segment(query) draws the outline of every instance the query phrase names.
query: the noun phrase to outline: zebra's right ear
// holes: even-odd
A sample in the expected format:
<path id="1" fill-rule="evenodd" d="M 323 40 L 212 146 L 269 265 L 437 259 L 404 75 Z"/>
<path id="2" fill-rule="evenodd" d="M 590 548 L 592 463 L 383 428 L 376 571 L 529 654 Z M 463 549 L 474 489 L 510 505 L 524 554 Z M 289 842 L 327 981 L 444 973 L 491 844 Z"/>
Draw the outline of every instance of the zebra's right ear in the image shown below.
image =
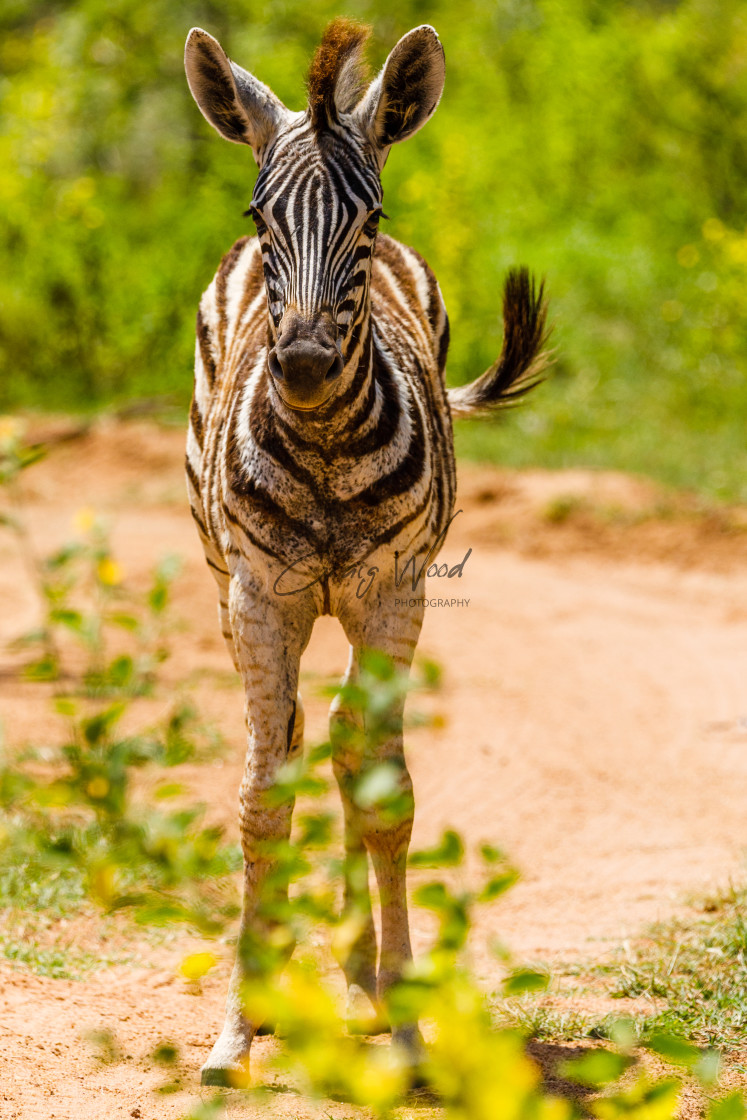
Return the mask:
<path id="1" fill-rule="evenodd" d="M 188 35 L 185 48 L 185 69 L 190 90 L 203 116 L 225 138 L 236 143 L 244 143 L 250 145 L 259 165 L 266 147 L 275 136 L 289 112 L 272 91 L 247 71 L 230 61 L 216 39 L 200 28 L 193 28 Z"/>
<path id="2" fill-rule="evenodd" d="M 429 25 L 422 25 L 406 34 L 392 50 L 381 72 L 371 84 L 354 113 L 376 146 L 382 151 L 384 160 L 390 146 L 411 136 L 427 122 L 435 111 L 442 93 L 445 77 L 444 51 L 435 29 Z"/>

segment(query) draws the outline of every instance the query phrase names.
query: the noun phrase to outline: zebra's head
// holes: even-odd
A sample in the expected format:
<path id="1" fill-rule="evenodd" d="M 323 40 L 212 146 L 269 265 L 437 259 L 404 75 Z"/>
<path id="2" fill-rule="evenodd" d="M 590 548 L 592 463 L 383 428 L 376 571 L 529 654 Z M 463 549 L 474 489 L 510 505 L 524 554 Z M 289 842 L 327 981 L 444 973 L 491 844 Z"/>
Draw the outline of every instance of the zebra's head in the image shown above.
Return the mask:
<path id="1" fill-rule="evenodd" d="M 296 409 L 314 409 L 344 390 L 358 363 L 367 323 L 372 253 L 382 209 L 381 172 L 391 146 L 413 135 L 435 112 L 444 84 L 444 53 L 435 30 L 427 24 L 412 30 L 397 43 L 378 76 L 367 84 L 362 54 L 369 30 L 347 20 L 337 20 L 328 26 L 308 74 L 309 107 L 303 112 L 290 112 L 266 85 L 227 58 L 218 41 L 195 27 L 186 39 L 185 64 L 190 89 L 203 115 L 225 139 L 250 145 L 259 168 L 250 210 L 261 242 L 269 313 L 268 367 L 273 384 L 285 403 Z"/>

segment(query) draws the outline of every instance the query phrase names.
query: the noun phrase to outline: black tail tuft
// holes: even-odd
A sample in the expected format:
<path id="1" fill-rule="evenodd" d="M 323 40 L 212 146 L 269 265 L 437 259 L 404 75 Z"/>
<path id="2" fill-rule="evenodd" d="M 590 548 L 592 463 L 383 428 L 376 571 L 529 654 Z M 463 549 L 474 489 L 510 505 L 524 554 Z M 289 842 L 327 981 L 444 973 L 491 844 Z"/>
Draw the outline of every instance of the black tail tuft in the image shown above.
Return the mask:
<path id="1" fill-rule="evenodd" d="M 544 282 L 536 287 L 534 279 L 526 267 L 512 269 L 508 272 L 504 286 L 503 305 L 504 336 L 501 354 L 497 361 L 475 381 L 448 391 L 448 397 L 453 414 L 456 418 L 488 414 L 495 409 L 514 403 L 526 394 L 542 380 L 541 373 L 549 362 L 549 356 L 544 349 L 548 339 L 547 318 L 547 306 L 544 297 Z"/>

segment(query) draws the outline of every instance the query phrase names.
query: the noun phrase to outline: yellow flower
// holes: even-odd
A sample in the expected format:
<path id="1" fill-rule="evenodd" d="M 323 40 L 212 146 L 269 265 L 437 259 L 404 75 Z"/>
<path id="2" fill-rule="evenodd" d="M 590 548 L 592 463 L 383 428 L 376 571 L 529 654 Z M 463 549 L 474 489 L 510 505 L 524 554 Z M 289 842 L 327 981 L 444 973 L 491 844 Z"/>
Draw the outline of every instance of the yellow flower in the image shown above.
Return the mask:
<path id="1" fill-rule="evenodd" d="M 116 872 L 110 864 L 100 864 L 90 873 L 90 889 L 93 896 L 101 902 L 108 905 L 116 898 L 118 891 Z"/>
<path id="2" fill-rule="evenodd" d="M 19 418 L 8 415 L 0 416 L 0 443 L 8 445 L 16 443 L 22 435 L 25 426 Z"/>
<path id="3" fill-rule="evenodd" d="M 97 566 L 97 575 L 100 582 L 107 586 L 115 586 L 122 582 L 123 574 L 121 567 L 116 561 L 109 557 L 104 557 L 99 562 Z"/>
<path id="4" fill-rule="evenodd" d="M 95 523 L 95 514 L 92 508 L 88 507 L 83 507 L 75 513 L 73 520 L 73 525 L 76 530 L 81 533 L 87 533 L 91 531 Z"/>
<path id="5" fill-rule="evenodd" d="M 108 793 L 110 789 L 110 783 L 104 776 L 96 776 L 86 785 L 86 791 L 91 798 L 96 799 L 103 799 Z"/>
<path id="6" fill-rule="evenodd" d="M 218 959 L 211 952 L 203 952 L 189 955 L 184 958 L 179 967 L 182 974 L 185 978 L 191 981 L 196 981 L 205 975 L 218 963 Z"/>

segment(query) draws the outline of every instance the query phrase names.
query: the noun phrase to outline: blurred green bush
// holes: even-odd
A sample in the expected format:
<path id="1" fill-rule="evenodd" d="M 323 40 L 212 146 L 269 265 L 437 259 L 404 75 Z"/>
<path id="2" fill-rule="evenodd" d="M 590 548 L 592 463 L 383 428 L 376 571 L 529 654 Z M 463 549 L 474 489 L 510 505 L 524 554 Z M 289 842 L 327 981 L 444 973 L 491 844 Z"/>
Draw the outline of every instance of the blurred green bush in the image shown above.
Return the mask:
<path id="1" fill-rule="evenodd" d="M 491 362 L 500 344 L 500 283 L 506 266 L 523 261 L 548 277 L 559 360 L 552 382 L 506 424 L 459 429 L 461 452 L 511 463 L 582 464 L 635 468 L 724 497 L 747 497 L 747 453 L 744 446 L 747 285 L 747 12 L 739 0 L 470 0 L 456 6 L 446 1 L 285 0 L 275 3 L 148 0 L 6 0 L 0 15 L 0 206 L 0 405 L 87 409 L 132 395 L 172 392 L 186 402 L 190 393 L 194 310 L 221 254 L 252 225 L 240 216 L 250 197 L 254 168 L 249 150 L 220 141 L 191 102 L 182 70 L 183 39 L 192 23 L 204 26 L 295 109 L 303 104 L 303 75 L 326 20 L 341 12 L 374 24 L 371 60 L 378 66 L 399 35 L 425 19 L 437 26 L 447 54 L 447 85 L 439 113 L 422 133 L 393 152 L 384 174 L 391 233 L 423 251 L 440 278 L 452 320 L 451 381 L 469 380 Z"/>

